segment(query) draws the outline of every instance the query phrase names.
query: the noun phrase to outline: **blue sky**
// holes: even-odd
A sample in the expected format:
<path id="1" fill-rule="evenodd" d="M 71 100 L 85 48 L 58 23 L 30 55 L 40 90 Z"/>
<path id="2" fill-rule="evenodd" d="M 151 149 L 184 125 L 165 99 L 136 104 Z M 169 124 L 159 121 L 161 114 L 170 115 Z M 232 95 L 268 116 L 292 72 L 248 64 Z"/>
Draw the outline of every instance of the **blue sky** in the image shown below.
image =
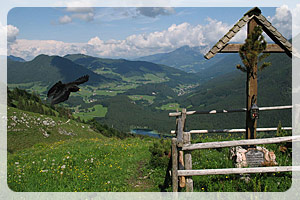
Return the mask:
<path id="1" fill-rule="evenodd" d="M 135 8 L 94 8 L 94 20 L 88 21 L 77 19 L 67 24 L 59 24 L 59 18 L 71 13 L 64 8 L 42 8 L 34 7 L 30 8 L 22 7 L 20 8 L 13 8 L 8 14 L 8 24 L 15 26 L 20 30 L 18 38 L 22 39 L 37 40 L 58 40 L 66 42 L 86 42 L 91 38 L 97 36 L 105 40 L 114 39 L 124 39 L 130 35 L 145 33 L 149 33 L 166 29 L 173 24 L 179 24 L 187 22 L 193 25 L 201 24 L 205 24 L 208 17 L 229 24 L 233 24 L 243 16 L 250 8 L 174 8 L 174 13 L 170 13 L 169 15 L 160 15 L 153 17 L 145 16 L 141 14 L 139 15 L 134 12 Z M 261 9 L 265 16 L 273 16 L 275 13 L 275 8 L 266 7 Z M 127 16 L 125 16 L 127 12 L 132 12 Z"/>
<path id="2" fill-rule="evenodd" d="M 106 57 L 115 57 L 130 58 L 171 51 L 184 45 L 209 47 L 219 40 L 232 26 L 236 22 L 251 8 L 249 7 L 227 7 L 223 8 L 213 7 L 207 7 L 203 8 L 199 7 L 163 8 L 137 8 L 133 7 L 125 8 L 97 8 L 79 7 L 75 8 L 69 7 L 18 7 L 10 10 L 8 14 L 7 23 L 11 30 L 8 35 L 8 54 L 11 54 L 22 57 L 28 60 L 42 53 L 52 55 L 62 55 L 76 53 L 85 53 L 93 56 Z M 273 24 L 288 37 L 291 37 L 291 24 L 287 27 L 286 23 L 291 20 L 291 16 L 286 14 L 290 11 L 284 8 L 264 7 L 261 9 L 264 16 L 268 17 Z M 234 38 L 237 42 L 245 40 L 245 30 Z"/>

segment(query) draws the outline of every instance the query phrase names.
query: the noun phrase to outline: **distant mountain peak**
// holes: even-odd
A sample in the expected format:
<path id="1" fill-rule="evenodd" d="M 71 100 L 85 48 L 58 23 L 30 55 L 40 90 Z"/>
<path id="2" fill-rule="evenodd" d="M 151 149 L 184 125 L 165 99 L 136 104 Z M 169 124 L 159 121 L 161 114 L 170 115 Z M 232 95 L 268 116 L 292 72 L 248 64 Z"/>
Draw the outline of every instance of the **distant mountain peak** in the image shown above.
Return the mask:
<path id="1" fill-rule="evenodd" d="M 201 71 L 201 69 L 207 67 L 206 65 L 207 61 L 204 58 L 204 54 L 209 48 L 207 45 L 190 47 L 191 46 L 185 45 L 172 51 L 167 53 L 161 53 L 148 56 L 141 57 L 135 60 L 139 60 L 151 62 L 158 64 L 162 64 L 176 68 L 182 70 L 186 72 L 191 72 L 193 73 Z"/>
<path id="2" fill-rule="evenodd" d="M 10 55 L 9 54 L 8 59 L 19 62 L 25 62 L 27 61 L 23 59 L 23 58 L 12 55 Z"/>

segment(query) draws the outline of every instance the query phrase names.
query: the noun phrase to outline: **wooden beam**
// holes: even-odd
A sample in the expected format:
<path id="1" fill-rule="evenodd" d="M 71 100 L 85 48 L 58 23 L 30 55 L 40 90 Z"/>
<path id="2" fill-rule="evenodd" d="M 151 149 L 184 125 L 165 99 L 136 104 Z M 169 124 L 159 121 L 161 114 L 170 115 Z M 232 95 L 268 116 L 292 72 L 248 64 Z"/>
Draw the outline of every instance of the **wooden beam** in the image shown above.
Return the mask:
<path id="1" fill-rule="evenodd" d="M 246 110 L 246 108 L 241 108 L 241 109 L 223 110 L 219 110 L 201 111 L 188 111 L 187 110 L 186 115 L 201 114 L 209 114 L 226 113 L 241 112 L 245 112 Z M 259 110 L 260 111 L 276 110 L 287 109 L 291 109 L 292 107 L 292 105 L 287 105 L 289 106 L 280 106 L 264 107 L 260 107 Z M 181 115 L 181 112 L 175 112 L 173 113 L 169 113 L 169 117 L 176 117 Z"/>
<path id="2" fill-rule="evenodd" d="M 283 45 L 271 31 L 270 33 L 270 30 L 260 23 L 258 19 L 257 21 L 259 25 L 260 24 L 262 27 L 264 32 L 277 44 L 279 44 L 279 45 L 290 58 L 292 58 L 292 52 Z"/>
<path id="3" fill-rule="evenodd" d="M 280 172 L 285 172 L 296 171 L 300 171 L 300 166 L 282 166 L 278 167 L 266 167 L 246 168 L 232 168 L 218 169 L 214 169 L 194 170 L 178 170 L 178 176 L 189 176 L 208 175 L 212 175 L 231 174 L 257 173 L 261 173 Z"/>
<path id="4" fill-rule="evenodd" d="M 225 45 L 223 49 L 218 52 L 220 53 L 238 53 L 240 48 L 243 44 L 229 44 Z M 267 45 L 266 49 L 262 52 L 267 53 L 285 53 L 285 50 L 281 48 L 278 44 L 267 44 Z"/>
<path id="5" fill-rule="evenodd" d="M 251 70 L 247 70 L 246 87 L 246 110 L 247 108 L 246 115 L 246 133 L 245 135 L 246 139 L 256 139 L 257 118 L 252 119 L 251 114 L 251 109 L 252 105 L 256 104 L 257 106 L 257 87 L 258 89 L 257 82 L 257 77 L 258 65 L 257 67 L 258 58 L 256 58 L 256 61 L 250 61 L 249 64 L 251 68 Z M 253 17 L 248 23 L 247 30 L 247 38 L 252 34 L 254 33 L 254 29 L 257 27 L 257 23 Z"/>
<path id="6" fill-rule="evenodd" d="M 183 130 L 182 117 L 179 117 L 178 120 L 178 127 L 176 135 L 177 133 L 177 143 L 178 147 L 182 147 L 183 143 Z"/>
<path id="7" fill-rule="evenodd" d="M 201 149 L 220 148 L 236 146 L 254 145 L 265 144 L 269 144 L 285 142 L 300 141 L 300 136 L 288 136 L 286 137 L 267 138 L 261 139 L 249 139 L 243 140 L 227 141 L 215 142 L 201 143 L 185 145 L 182 148 L 182 150 L 194 150 Z"/>
<path id="8" fill-rule="evenodd" d="M 178 157 L 177 144 L 177 140 L 176 138 L 172 138 L 172 188 L 173 192 L 178 192 Z"/>
<path id="9" fill-rule="evenodd" d="M 262 52 L 267 53 L 285 53 L 285 50 L 281 48 L 278 44 L 267 44 L 267 45 L 266 49 Z"/>
<path id="10" fill-rule="evenodd" d="M 184 157 L 185 159 L 185 170 L 192 170 L 192 158 L 191 151 L 185 151 Z M 186 191 L 189 192 L 193 192 L 193 182 L 192 177 L 187 176 L 186 179 Z M 184 144 L 191 144 L 191 136 L 189 132 L 185 132 L 184 135 Z"/>
<path id="11" fill-rule="evenodd" d="M 287 105 L 289 106 L 280 106 L 266 107 L 260 107 L 259 110 L 260 111 L 275 110 L 288 109 L 292 109 L 293 106 L 291 105 Z"/>
<path id="12" fill-rule="evenodd" d="M 184 160 L 183 151 L 179 151 L 178 154 L 179 152 L 179 164 L 178 169 L 180 170 L 184 170 L 184 163 L 185 165 Z M 183 188 L 186 186 L 186 181 L 184 176 L 179 176 L 179 185 L 182 189 Z"/>
<path id="13" fill-rule="evenodd" d="M 242 133 L 246 132 L 246 129 L 214 129 L 212 130 L 191 130 L 187 133 L 193 134 L 197 134 L 214 133 Z M 277 131 L 277 127 L 272 127 L 274 128 L 257 128 L 256 131 L 258 132 L 262 132 Z M 286 131 L 292 130 L 292 127 L 284 127 L 280 128 L 283 130 L 288 130 Z M 171 130 L 171 134 L 175 134 L 175 130 Z"/>
<path id="14" fill-rule="evenodd" d="M 192 134 L 199 133 L 197 134 L 210 133 L 239 133 L 246 132 L 246 129 L 219 129 L 214 130 L 192 130 L 188 132 Z M 257 128 L 257 132 L 264 132 L 273 131 L 277 131 L 277 128 Z M 282 127 L 282 130 L 292 130 L 292 127 Z"/>

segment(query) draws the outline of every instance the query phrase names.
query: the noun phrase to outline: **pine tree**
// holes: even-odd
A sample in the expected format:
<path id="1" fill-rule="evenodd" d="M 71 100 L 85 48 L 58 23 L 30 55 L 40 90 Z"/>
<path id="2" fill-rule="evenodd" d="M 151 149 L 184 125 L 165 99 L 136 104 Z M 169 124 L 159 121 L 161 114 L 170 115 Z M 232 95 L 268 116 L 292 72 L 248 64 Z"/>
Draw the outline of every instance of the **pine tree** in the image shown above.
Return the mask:
<path id="1" fill-rule="evenodd" d="M 241 58 L 244 65 L 244 66 L 240 65 L 240 64 L 235 67 L 243 72 L 251 73 L 249 74 L 253 77 L 253 67 L 257 65 L 257 63 L 262 61 L 264 59 L 270 55 L 262 52 L 266 49 L 267 43 L 262 34 L 262 29 L 260 26 L 256 26 L 251 34 L 250 33 L 245 41 L 245 44 L 242 45 L 240 49 L 239 54 Z M 271 65 L 271 63 L 269 62 L 263 62 L 258 68 L 260 71 L 267 67 Z"/>
<path id="2" fill-rule="evenodd" d="M 24 110 L 25 107 L 24 104 L 23 100 L 20 98 L 18 102 L 18 106 L 17 107 L 22 110 Z"/>

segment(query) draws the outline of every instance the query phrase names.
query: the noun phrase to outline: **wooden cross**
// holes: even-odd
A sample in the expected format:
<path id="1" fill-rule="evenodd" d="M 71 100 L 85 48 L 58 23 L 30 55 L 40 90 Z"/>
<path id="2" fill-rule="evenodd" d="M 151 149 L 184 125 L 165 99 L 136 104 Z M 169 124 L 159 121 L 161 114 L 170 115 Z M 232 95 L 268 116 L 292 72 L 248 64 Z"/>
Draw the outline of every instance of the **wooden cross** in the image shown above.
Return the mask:
<path id="1" fill-rule="evenodd" d="M 267 44 L 266 49 L 262 52 L 267 53 L 286 53 L 290 57 L 292 57 L 292 46 L 287 39 L 283 37 L 271 23 L 261 14 L 261 10 L 255 6 L 254 8 L 250 10 L 230 29 L 227 34 L 222 37 L 209 51 L 204 57 L 207 59 L 214 57 L 216 53 L 239 53 L 240 47 L 244 44 L 228 44 L 229 41 L 234 37 L 236 33 L 240 31 L 243 26 L 247 25 L 247 36 L 252 33 L 252 32 L 256 26 L 261 26 L 263 30 L 276 44 Z M 257 104 L 257 65 L 253 67 L 253 76 L 249 76 L 247 72 L 246 92 L 247 96 L 246 103 L 247 112 L 246 110 L 246 139 L 256 139 L 256 134 L 257 120 L 251 118 L 251 108 L 254 103 Z"/>

